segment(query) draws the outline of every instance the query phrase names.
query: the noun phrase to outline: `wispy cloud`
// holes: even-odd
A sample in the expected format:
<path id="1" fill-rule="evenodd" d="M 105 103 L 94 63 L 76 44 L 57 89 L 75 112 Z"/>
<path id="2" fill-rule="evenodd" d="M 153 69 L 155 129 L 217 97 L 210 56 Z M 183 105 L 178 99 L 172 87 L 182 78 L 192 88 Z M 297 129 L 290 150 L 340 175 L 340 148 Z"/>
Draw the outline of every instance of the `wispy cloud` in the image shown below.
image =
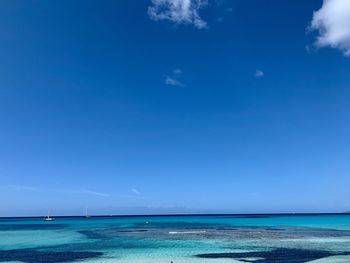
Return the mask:
<path id="1" fill-rule="evenodd" d="M 48 193 L 69 194 L 76 194 L 91 195 L 105 197 L 111 196 L 109 194 L 101 192 L 93 191 L 94 190 L 80 189 L 56 189 L 40 188 L 31 186 L 23 185 L 6 185 L 4 186 L 0 186 L 0 189 L 2 189 L 10 191 L 29 191 L 41 193 Z"/>
<path id="2" fill-rule="evenodd" d="M 257 78 L 261 78 L 265 76 L 263 75 L 265 75 L 263 71 L 258 69 L 258 71 L 257 69 L 254 73 L 254 76 Z"/>
<path id="3" fill-rule="evenodd" d="M 168 20 L 173 22 L 177 24 L 191 24 L 198 29 L 202 29 L 207 27 L 207 23 L 201 18 L 198 11 L 208 4 L 207 0 L 151 0 L 151 6 L 148 7 L 148 14 L 150 18 L 156 21 L 163 20 Z"/>
<path id="4" fill-rule="evenodd" d="M 350 56 L 350 0 L 323 0 L 323 5 L 318 11 L 314 12 L 312 21 L 309 30 L 316 31 L 318 32 L 318 35 L 315 44 L 317 48 L 325 47 L 329 47 L 336 48 L 342 51 L 345 56 Z"/>
<path id="5" fill-rule="evenodd" d="M 130 190 L 135 194 L 138 195 L 142 194 L 136 189 L 134 188 Z"/>
<path id="6" fill-rule="evenodd" d="M 23 185 L 6 185 L 4 186 L 0 186 L 1 189 L 4 189 L 12 191 L 37 191 L 37 188 L 31 186 Z"/>
<path id="7" fill-rule="evenodd" d="M 174 75 L 180 75 L 184 72 L 180 69 L 175 69 L 172 71 Z"/>
<path id="8" fill-rule="evenodd" d="M 108 197 L 111 195 L 106 193 L 105 193 L 87 189 L 52 189 L 47 191 L 54 192 L 55 192 L 59 194 L 64 194 L 81 195 L 87 195 L 103 197 Z"/>
<path id="9" fill-rule="evenodd" d="M 167 75 L 165 79 L 165 84 L 167 85 L 176 86 L 180 86 L 180 87 L 184 86 L 184 84 L 178 80 L 173 77 L 171 77 Z"/>
<path id="10" fill-rule="evenodd" d="M 81 194 L 91 195 L 103 197 L 106 197 L 111 196 L 109 194 L 105 193 L 99 192 L 88 190 L 78 190 L 80 191 L 76 191 L 76 193 Z"/>
<path id="11" fill-rule="evenodd" d="M 60 196 L 64 197 L 73 196 L 81 198 L 87 198 L 88 196 L 93 197 L 109 198 L 113 199 L 117 198 L 122 199 L 147 199 L 138 189 L 134 188 L 130 188 L 131 194 L 130 192 L 125 194 L 121 193 L 108 193 L 87 188 L 52 188 L 42 187 L 23 185 L 12 184 L 10 185 L 0 185 L 0 191 L 23 192 L 30 192 L 35 193 L 41 195 Z"/>
<path id="12" fill-rule="evenodd" d="M 233 12 L 233 8 L 232 7 L 228 7 L 224 8 L 226 5 L 226 1 L 216 1 L 217 8 L 218 6 L 220 9 L 219 13 L 221 14 L 220 16 L 216 18 L 216 21 L 221 23 L 222 22 L 224 21 L 227 16 L 228 15 L 229 15 Z"/>
<path id="13" fill-rule="evenodd" d="M 179 79 L 183 73 L 184 72 L 180 69 L 174 69 L 170 75 L 166 75 L 165 78 L 165 84 L 167 85 L 174 86 L 183 87 L 186 85 L 179 80 Z"/>

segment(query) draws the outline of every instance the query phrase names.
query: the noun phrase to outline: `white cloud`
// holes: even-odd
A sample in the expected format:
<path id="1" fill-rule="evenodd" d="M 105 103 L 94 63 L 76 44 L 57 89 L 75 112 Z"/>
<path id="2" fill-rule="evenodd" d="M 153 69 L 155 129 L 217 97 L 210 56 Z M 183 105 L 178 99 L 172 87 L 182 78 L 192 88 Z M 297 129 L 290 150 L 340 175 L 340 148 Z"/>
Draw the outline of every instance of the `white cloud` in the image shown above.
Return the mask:
<path id="1" fill-rule="evenodd" d="M 184 72 L 180 69 L 174 69 L 170 75 L 166 75 L 165 78 L 165 84 L 167 85 L 174 86 L 183 87 L 186 85 L 179 80 L 179 79 L 183 73 Z"/>
<path id="2" fill-rule="evenodd" d="M 312 21 L 310 27 L 311 30 L 319 31 L 315 45 L 318 47 L 330 47 L 340 49 L 346 56 L 350 56 L 350 0 L 324 0 L 322 7 L 318 11 L 314 12 Z"/>
<path id="3" fill-rule="evenodd" d="M 180 81 L 174 77 L 173 77 L 166 75 L 165 82 L 166 85 L 174 86 L 183 87 L 186 85 Z"/>
<path id="4" fill-rule="evenodd" d="M 171 72 L 173 72 L 173 74 L 177 75 L 181 75 L 182 74 L 182 70 L 180 69 L 175 69 Z"/>
<path id="5" fill-rule="evenodd" d="M 207 5 L 207 0 L 151 0 L 152 4 L 148 8 L 148 14 L 150 18 L 156 21 L 163 20 L 169 20 L 177 24 L 191 24 L 200 29 L 207 27 L 207 23 L 201 18 L 199 14 L 199 10 Z"/>
<path id="6" fill-rule="evenodd" d="M 175 86 L 183 87 L 184 85 L 184 84 L 175 78 L 170 76 L 166 75 L 165 82 L 166 85 Z"/>
<path id="7" fill-rule="evenodd" d="M 142 194 L 136 189 L 134 188 L 130 190 L 137 195 L 138 195 Z"/>
<path id="8" fill-rule="evenodd" d="M 254 76 L 257 78 L 261 78 L 265 76 L 263 75 L 265 75 L 263 71 L 259 70 L 256 70 L 254 74 Z"/>

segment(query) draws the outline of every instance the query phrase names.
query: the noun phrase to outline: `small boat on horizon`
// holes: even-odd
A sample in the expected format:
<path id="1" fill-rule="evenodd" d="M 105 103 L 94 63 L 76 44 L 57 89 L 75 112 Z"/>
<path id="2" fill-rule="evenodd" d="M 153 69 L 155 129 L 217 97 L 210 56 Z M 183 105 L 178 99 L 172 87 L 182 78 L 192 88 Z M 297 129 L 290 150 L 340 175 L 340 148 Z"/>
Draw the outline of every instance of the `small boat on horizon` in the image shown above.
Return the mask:
<path id="1" fill-rule="evenodd" d="M 88 214 L 88 207 L 86 207 L 86 208 L 85 218 L 88 219 L 92 217 Z"/>
<path id="2" fill-rule="evenodd" d="M 48 210 L 47 218 L 46 216 L 44 219 L 46 221 L 53 221 L 56 219 L 52 217 L 50 217 L 50 210 Z"/>

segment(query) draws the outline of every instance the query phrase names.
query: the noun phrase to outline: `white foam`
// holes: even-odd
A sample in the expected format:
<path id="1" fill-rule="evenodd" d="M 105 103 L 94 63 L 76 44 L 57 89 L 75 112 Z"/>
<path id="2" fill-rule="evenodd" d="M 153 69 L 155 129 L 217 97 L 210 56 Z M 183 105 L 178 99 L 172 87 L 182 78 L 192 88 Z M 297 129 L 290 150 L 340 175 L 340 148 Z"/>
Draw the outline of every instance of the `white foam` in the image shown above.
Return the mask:
<path id="1" fill-rule="evenodd" d="M 169 234 L 201 234 L 206 233 L 206 231 L 170 231 Z"/>

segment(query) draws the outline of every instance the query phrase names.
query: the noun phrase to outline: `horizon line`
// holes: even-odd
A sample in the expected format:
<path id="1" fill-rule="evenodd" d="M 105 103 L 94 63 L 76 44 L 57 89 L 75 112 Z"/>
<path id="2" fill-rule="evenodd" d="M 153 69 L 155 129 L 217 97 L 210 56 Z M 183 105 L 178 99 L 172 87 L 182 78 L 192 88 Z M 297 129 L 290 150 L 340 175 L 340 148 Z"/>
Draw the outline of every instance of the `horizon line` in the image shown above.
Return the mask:
<path id="1" fill-rule="evenodd" d="M 109 214 L 93 215 L 88 216 L 94 218 L 128 217 L 160 217 L 183 216 L 263 216 L 286 215 L 296 215 L 294 216 L 303 215 L 311 215 L 309 216 L 316 215 L 350 215 L 350 211 L 343 212 L 299 212 L 291 213 L 293 212 L 271 213 L 188 213 L 183 214 L 179 213 L 173 214 L 123 214 L 117 215 L 119 214 L 115 214 L 107 215 Z M 0 216 L 0 219 L 33 218 L 42 218 L 48 215 L 38 215 L 36 216 Z M 61 218 L 85 218 L 85 215 L 53 215 L 50 217 Z"/>

